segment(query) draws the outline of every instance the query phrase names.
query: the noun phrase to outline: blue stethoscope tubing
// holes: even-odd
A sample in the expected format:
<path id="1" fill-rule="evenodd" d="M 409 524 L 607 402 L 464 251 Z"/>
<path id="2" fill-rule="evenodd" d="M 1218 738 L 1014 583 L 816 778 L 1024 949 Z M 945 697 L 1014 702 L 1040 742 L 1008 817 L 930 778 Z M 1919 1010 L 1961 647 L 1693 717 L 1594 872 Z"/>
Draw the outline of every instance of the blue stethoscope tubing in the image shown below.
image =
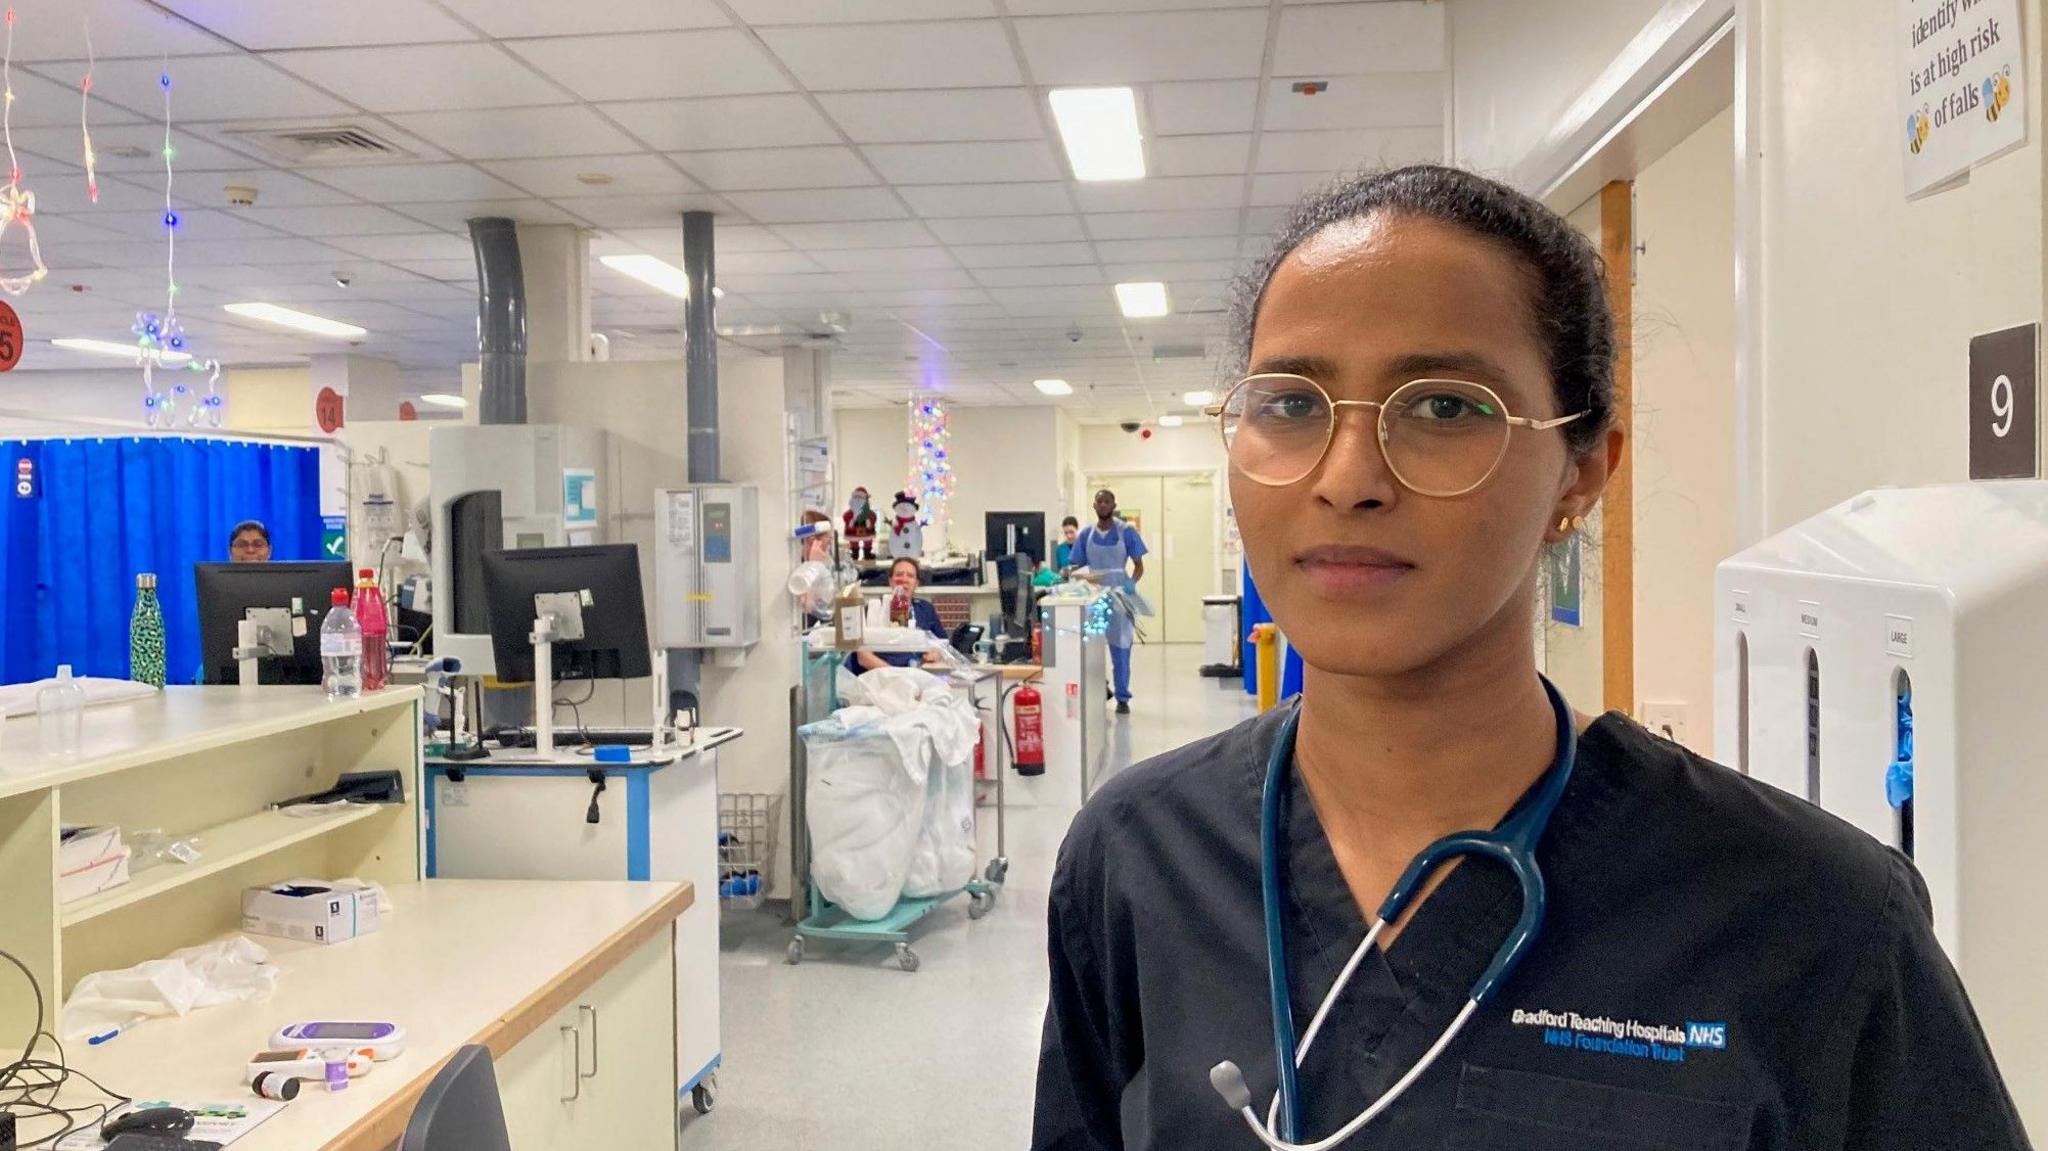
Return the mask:
<path id="1" fill-rule="evenodd" d="M 1284 927 L 1287 898 L 1283 819 L 1300 718 L 1298 706 L 1285 718 L 1269 760 L 1261 807 L 1261 870 L 1271 1012 L 1278 1089 L 1263 1126 L 1249 1106 L 1249 1093 L 1235 1064 L 1225 1062 L 1212 1070 L 1212 1082 L 1233 1108 L 1242 1113 L 1255 1134 L 1274 1151 L 1326 1151 L 1340 1144 L 1393 1103 L 1422 1074 L 1528 953 L 1541 930 L 1546 910 L 1545 882 L 1534 854 L 1574 770 L 1578 744 L 1576 722 L 1564 698 L 1547 679 L 1541 681 L 1556 718 L 1556 748 L 1552 764 L 1526 799 L 1493 832 L 1463 831 L 1438 839 L 1415 857 L 1388 894 L 1364 940 L 1343 969 L 1297 1046 Z M 1310 1145 L 1297 1143 L 1301 1111 L 1297 1070 L 1337 998 L 1386 925 L 1397 921 L 1437 869 L 1465 854 L 1495 860 L 1515 875 L 1523 894 L 1520 917 L 1470 991 L 1464 1009 L 1423 1058 L 1386 1093 L 1333 1135 Z"/>

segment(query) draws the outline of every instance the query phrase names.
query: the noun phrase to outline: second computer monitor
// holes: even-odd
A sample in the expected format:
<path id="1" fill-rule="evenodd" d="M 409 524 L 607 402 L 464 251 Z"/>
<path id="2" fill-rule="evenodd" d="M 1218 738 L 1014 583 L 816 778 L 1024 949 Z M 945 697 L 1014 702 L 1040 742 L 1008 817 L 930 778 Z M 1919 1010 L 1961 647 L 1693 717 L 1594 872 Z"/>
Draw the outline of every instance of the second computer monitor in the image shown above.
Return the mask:
<path id="1" fill-rule="evenodd" d="M 551 647 L 554 679 L 642 678 L 653 674 L 637 547 L 629 544 L 489 551 L 482 556 L 482 582 L 488 608 L 496 677 L 505 682 L 528 682 L 535 676 L 531 639 L 536 617 L 536 595 L 567 592 L 578 597 L 584 634 L 581 640 L 557 640 Z"/>
<path id="2" fill-rule="evenodd" d="M 239 665 L 233 654 L 238 641 L 238 626 L 251 608 L 294 609 L 304 620 L 304 630 L 295 629 L 290 657 L 259 661 L 260 684 L 319 684 L 322 676 L 319 649 L 320 628 L 331 605 L 332 589 L 352 587 L 351 569 L 346 562 L 278 562 L 270 563 L 199 563 L 194 565 L 196 599 L 198 603 L 203 682 L 213 684 L 239 683 Z"/>

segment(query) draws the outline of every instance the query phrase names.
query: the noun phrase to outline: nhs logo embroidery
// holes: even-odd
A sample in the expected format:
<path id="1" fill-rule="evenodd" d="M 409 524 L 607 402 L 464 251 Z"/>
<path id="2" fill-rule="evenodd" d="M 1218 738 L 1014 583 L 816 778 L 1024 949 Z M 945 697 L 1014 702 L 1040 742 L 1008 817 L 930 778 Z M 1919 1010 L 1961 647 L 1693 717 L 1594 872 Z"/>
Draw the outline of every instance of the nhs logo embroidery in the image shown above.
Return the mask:
<path id="1" fill-rule="evenodd" d="M 1686 1027 L 1686 1046 L 1690 1048 L 1724 1050 L 1727 1045 L 1727 1024 L 1723 1022 L 1687 1022 Z"/>

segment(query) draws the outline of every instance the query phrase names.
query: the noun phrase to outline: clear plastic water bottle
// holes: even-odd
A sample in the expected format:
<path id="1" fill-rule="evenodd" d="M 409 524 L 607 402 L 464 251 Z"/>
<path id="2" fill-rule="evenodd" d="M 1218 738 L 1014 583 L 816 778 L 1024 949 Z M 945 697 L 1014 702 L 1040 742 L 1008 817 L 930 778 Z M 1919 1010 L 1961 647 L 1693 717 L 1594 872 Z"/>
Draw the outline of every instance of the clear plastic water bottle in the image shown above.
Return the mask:
<path id="1" fill-rule="evenodd" d="M 360 570 L 352 608 L 362 632 L 363 642 L 362 687 L 364 691 L 377 691 L 385 687 L 388 679 L 390 630 L 385 604 L 373 570 L 366 568 Z"/>
<path id="2" fill-rule="evenodd" d="M 71 665 L 60 665 L 56 681 L 37 693 L 37 708 L 41 753 L 47 756 L 75 756 L 80 752 L 82 741 L 82 724 L 85 696 L 82 686 L 74 682 Z"/>
<path id="3" fill-rule="evenodd" d="M 321 626 L 320 645 L 323 672 L 322 685 L 329 698 L 348 698 L 360 696 L 362 688 L 363 632 L 349 604 L 349 591 L 344 588 L 334 588 L 330 608 Z"/>

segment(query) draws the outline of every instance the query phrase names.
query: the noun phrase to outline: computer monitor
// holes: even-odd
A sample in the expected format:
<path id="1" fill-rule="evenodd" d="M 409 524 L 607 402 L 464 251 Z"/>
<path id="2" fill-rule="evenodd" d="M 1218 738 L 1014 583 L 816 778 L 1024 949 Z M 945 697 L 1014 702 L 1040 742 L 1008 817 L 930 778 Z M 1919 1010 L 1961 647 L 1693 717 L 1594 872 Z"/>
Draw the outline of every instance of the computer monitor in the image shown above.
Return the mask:
<path id="1" fill-rule="evenodd" d="M 352 587 L 351 569 L 346 562 L 277 562 L 273 563 L 197 563 L 194 568 L 202 656 L 201 681 L 211 684 L 239 684 L 239 665 L 233 654 L 238 641 L 238 626 L 250 609 L 271 608 L 292 610 L 306 619 L 303 631 L 294 635 L 290 657 L 262 659 L 259 663 L 259 684 L 318 685 L 321 681 L 319 632 L 331 604 L 332 589 Z"/>
<path id="2" fill-rule="evenodd" d="M 1034 568 L 1049 558 L 1044 542 L 1046 517 L 1043 512 L 985 512 L 985 552 L 997 556 L 1016 554 L 1028 556 Z"/>
<path id="3" fill-rule="evenodd" d="M 1032 575 L 1036 567 L 1027 555 L 1018 554 L 999 556 L 994 560 L 1002 619 L 1011 635 L 1028 635 L 1033 617 Z"/>
<path id="4" fill-rule="evenodd" d="M 652 674 L 649 634 L 646 622 L 637 546 L 628 544 L 490 551 L 482 555 L 482 578 L 497 679 L 509 682 L 529 682 L 535 673 L 531 637 L 536 617 L 536 596 L 555 593 L 574 594 L 581 603 L 582 639 L 556 641 L 551 649 L 555 679 L 642 678 Z"/>

